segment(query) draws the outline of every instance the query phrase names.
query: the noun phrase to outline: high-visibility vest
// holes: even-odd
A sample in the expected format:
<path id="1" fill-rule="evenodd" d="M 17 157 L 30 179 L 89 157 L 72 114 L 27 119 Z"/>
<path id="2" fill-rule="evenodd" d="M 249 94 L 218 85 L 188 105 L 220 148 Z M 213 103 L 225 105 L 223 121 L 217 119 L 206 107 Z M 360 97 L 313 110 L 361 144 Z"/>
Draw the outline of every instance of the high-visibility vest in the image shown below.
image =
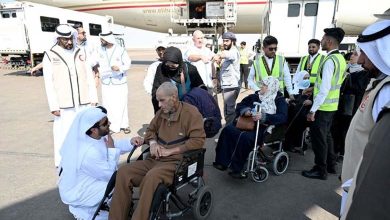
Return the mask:
<path id="1" fill-rule="evenodd" d="M 335 53 L 327 56 L 324 61 L 320 66 L 319 73 L 321 73 L 317 76 L 314 88 L 314 100 L 317 95 L 318 95 L 321 83 L 322 83 L 322 79 L 321 79 L 323 67 L 326 61 L 330 59 L 332 60 L 334 64 L 334 68 L 333 75 L 331 81 L 331 87 L 327 96 L 323 103 L 320 107 L 319 110 L 324 111 L 336 111 L 338 108 L 340 92 L 341 85 L 345 78 L 345 73 L 347 65 L 346 64 L 344 57 L 339 53 Z"/>
<path id="2" fill-rule="evenodd" d="M 271 75 L 279 80 L 280 91 L 284 91 L 284 79 L 283 77 L 284 73 L 284 69 L 283 67 L 285 60 L 284 56 L 276 55 L 273 61 L 273 65 L 270 70 L 271 71 Z M 254 62 L 255 76 L 255 81 L 258 82 L 262 80 L 260 79 L 265 79 L 269 76 L 267 72 L 266 68 L 262 59 L 263 56 L 259 56 Z"/>
<path id="3" fill-rule="evenodd" d="M 324 55 L 320 54 L 318 54 L 314 59 L 310 69 L 307 69 L 307 62 L 310 62 L 309 55 L 302 57 L 299 64 L 300 68 L 299 71 L 301 71 L 305 70 L 309 72 L 310 76 L 310 83 L 313 84 L 315 83 L 319 68 L 321 63 L 324 61 L 325 57 Z"/>
<path id="4" fill-rule="evenodd" d="M 245 47 L 244 49 L 240 48 L 239 52 L 240 54 L 240 64 L 248 64 L 249 62 L 248 56 L 249 54 L 247 49 Z"/>

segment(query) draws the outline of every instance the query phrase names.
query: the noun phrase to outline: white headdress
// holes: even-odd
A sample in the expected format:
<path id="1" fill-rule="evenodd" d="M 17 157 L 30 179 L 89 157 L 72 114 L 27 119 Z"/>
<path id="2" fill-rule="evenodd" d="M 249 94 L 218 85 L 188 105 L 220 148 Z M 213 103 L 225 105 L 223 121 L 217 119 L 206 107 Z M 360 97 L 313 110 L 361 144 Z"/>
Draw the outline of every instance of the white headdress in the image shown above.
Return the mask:
<path id="1" fill-rule="evenodd" d="M 363 50 L 372 63 L 383 73 L 390 76 L 390 20 L 382 20 L 384 21 L 377 22 L 367 27 L 357 39 L 357 44 L 361 50 Z"/>
<path id="2" fill-rule="evenodd" d="M 100 109 L 95 107 L 90 107 L 78 113 L 74 120 L 64 141 L 61 148 L 60 153 L 62 158 L 60 166 L 61 166 L 62 170 L 60 178 L 58 185 L 61 198 L 64 203 L 68 204 L 76 200 L 75 195 L 76 194 L 71 191 L 77 183 L 77 174 L 79 170 L 84 156 L 91 144 L 90 137 L 86 133 L 95 123 L 99 121 L 107 115 Z"/>
<path id="3" fill-rule="evenodd" d="M 77 30 L 70 26 L 71 25 L 65 24 L 60 24 L 56 27 L 55 31 L 55 35 L 54 42 L 56 45 L 59 37 L 70 38 L 72 37 L 73 39 L 73 47 L 74 49 L 77 43 L 77 34 L 78 36 Z"/>
<path id="4" fill-rule="evenodd" d="M 111 32 L 105 33 L 101 33 L 99 34 L 100 38 L 107 42 L 112 44 L 116 44 L 116 40 L 113 34 L 113 32 L 109 31 Z"/>

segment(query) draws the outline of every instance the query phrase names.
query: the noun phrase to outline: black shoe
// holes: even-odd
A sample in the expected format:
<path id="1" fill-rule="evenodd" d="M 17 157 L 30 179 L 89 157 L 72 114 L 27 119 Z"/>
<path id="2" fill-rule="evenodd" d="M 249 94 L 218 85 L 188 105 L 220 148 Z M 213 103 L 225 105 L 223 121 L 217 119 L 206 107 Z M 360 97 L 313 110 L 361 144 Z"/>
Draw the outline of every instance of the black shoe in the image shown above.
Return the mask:
<path id="1" fill-rule="evenodd" d="M 309 178 L 316 179 L 326 180 L 327 178 L 327 173 L 318 169 L 314 168 L 313 168 L 310 170 L 302 171 L 302 175 L 305 177 Z"/>
<path id="2" fill-rule="evenodd" d="M 224 171 L 228 168 L 227 167 L 223 165 L 216 162 L 213 162 L 213 167 L 219 170 Z"/>
<path id="3" fill-rule="evenodd" d="M 327 168 L 327 172 L 331 174 L 337 174 L 336 166 L 328 166 Z"/>
<path id="4" fill-rule="evenodd" d="M 247 176 L 244 172 L 230 171 L 228 174 L 232 177 L 236 179 L 243 179 L 247 178 Z"/>
<path id="5" fill-rule="evenodd" d="M 119 130 L 124 131 L 125 134 L 129 134 L 131 131 L 129 127 L 125 128 L 122 128 Z"/>

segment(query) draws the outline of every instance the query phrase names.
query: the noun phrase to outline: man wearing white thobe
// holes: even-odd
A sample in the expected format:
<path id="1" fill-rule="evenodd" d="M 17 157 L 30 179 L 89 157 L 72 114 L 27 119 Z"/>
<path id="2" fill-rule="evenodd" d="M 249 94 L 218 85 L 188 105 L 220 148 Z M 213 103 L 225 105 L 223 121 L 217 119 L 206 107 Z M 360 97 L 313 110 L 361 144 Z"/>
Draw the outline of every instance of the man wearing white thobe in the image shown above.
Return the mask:
<path id="1" fill-rule="evenodd" d="M 131 67 L 131 61 L 125 49 L 118 45 L 117 44 L 112 32 L 105 34 L 100 34 L 101 45 L 98 56 L 98 63 L 99 65 L 98 70 L 100 74 L 102 93 L 102 104 L 108 111 L 108 117 L 112 124 L 111 127 L 111 131 L 116 133 L 122 130 L 126 133 L 130 133 L 128 114 L 128 94 L 127 75 L 126 71 Z"/>
<path id="2" fill-rule="evenodd" d="M 75 42 L 74 29 L 67 25 L 63 24 L 56 27 L 57 42 L 50 50 L 46 51 L 43 61 L 44 73 L 44 79 L 47 97 L 50 110 L 54 117 L 53 129 L 54 143 L 54 155 L 55 165 L 57 168 L 61 160 L 59 152 L 63 141 L 71 123 L 77 112 L 81 109 L 91 105 L 96 105 L 98 99 L 94 79 L 91 68 L 86 61 L 86 57 L 84 51 L 76 47 L 74 43 Z"/>
<path id="3" fill-rule="evenodd" d="M 69 205 L 69 209 L 76 219 L 82 219 L 84 220 L 91 219 L 101 200 L 103 198 L 106 187 L 112 175 L 116 170 L 120 154 L 126 153 L 143 143 L 143 139 L 139 137 L 114 141 L 109 134 L 110 124 L 109 120 L 104 112 L 105 108 L 90 107 L 78 113 L 74 120 L 64 141 L 61 150 L 61 171 L 58 186 L 61 199 L 65 204 Z M 97 219 L 108 219 L 108 213 L 106 212 L 100 212 Z"/>
<path id="4" fill-rule="evenodd" d="M 210 94 L 213 95 L 213 78 L 217 78 L 213 77 L 214 67 L 212 60 L 215 54 L 208 48 L 204 44 L 204 34 L 200 30 L 196 30 L 193 34 L 193 39 L 194 45 L 185 52 L 183 57 L 185 61 L 189 62 L 196 67 L 202 79 Z"/>

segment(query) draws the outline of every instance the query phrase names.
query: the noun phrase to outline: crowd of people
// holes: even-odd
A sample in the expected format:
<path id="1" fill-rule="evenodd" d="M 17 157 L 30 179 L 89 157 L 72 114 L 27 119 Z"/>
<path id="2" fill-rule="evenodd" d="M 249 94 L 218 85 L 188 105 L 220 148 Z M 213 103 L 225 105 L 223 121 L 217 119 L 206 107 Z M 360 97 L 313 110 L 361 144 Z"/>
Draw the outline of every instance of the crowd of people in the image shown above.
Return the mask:
<path id="1" fill-rule="evenodd" d="M 186 151 L 203 148 L 206 137 L 213 137 L 220 132 L 216 145 L 214 167 L 220 171 L 229 170 L 228 174 L 234 178 L 245 178 L 244 165 L 254 143 L 262 143 L 265 135 L 276 125 L 288 124 L 283 150 L 294 152 L 300 146 L 304 130 L 310 128 L 311 145 L 314 153 L 314 165 L 311 169 L 302 171 L 302 177 L 326 180 L 329 174 L 338 174 L 337 163 L 342 164 L 341 183 L 344 192 L 341 213 L 341 219 L 352 219 L 361 212 L 361 207 L 367 203 L 362 195 L 367 194 L 367 186 L 383 188 L 383 177 L 388 182 L 388 172 L 384 177 L 376 174 L 369 166 L 379 164 L 374 160 L 378 154 L 375 148 L 387 152 L 383 130 L 377 127 L 386 127 L 387 114 L 390 103 L 390 20 L 375 23 L 366 28 L 358 38 L 356 50 L 344 57 L 339 48 L 345 34 L 342 28 L 325 28 L 322 40 L 314 39 L 308 40 L 308 55 L 301 58 L 296 71 L 291 78 L 289 65 L 284 56 L 277 54 L 278 39 L 273 36 L 266 36 L 262 42 L 262 53 L 256 55 L 246 48 L 246 41 L 236 45 L 237 39 L 233 32 L 225 32 L 222 36 L 222 49 L 216 54 L 205 45 L 203 33 L 199 30 L 193 33 L 193 46 L 183 52 L 175 47 L 168 47 L 160 41 L 155 48 L 159 59 L 149 66 L 143 84 L 146 92 L 150 95 L 155 114 L 148 127 L 144 136 L 123 140 L 113 140 L 110 134 L 122 131 L 129 134 L 127 71 L 132 63 L 124 48 L 117 45 L 112 32 L 100 34 L 101 45 L 98 49 L 88 46 L 83 28 L 74 29 L 68 25 L 59 25 L 56 29 L 56 44 L 46 52 L 43 62 L 44 79 L 50 112 L 54 115 L 53 133 L 54 137 L 55 164 L 59 172 L 59 190 L 62 201 L 69 206 L 70 211 L 77 219 L 90 219 L 103 195 L 107 183 L 113 173 L 117 170 L 119 155 L 143 144 L 150 145 L 150 158 L 121 166 L 118 170 L 109 214 L 98 216 L 103 219 L 127 219 L 132 202 L 132 187 L 140 187 L 140 199 L 131 219 L 148 219 L 153 194 L 159 183 L 171 185 L 176 165 Z M 238 129 L 237 122 L 240 117 L 250 117 L 256 126 L 248 130 Z M 237 104 L 237 98 L 241 88 L 252 89 L 252 93 Z M 220 90 L 223 100 L 223 115 L 219 109 L 217 94 Z M 98 102 L 97 83 L 101 85 L 102 101 Z M 384 211 L 369 209 L 375 216 L 384 216 Z M 383 199 L 382 195 L 374 196 L 370 199 Z M 222 128 L 222 114 L 226 125 Z M 320 49 L 327 53 L 321 54 Z"/>

